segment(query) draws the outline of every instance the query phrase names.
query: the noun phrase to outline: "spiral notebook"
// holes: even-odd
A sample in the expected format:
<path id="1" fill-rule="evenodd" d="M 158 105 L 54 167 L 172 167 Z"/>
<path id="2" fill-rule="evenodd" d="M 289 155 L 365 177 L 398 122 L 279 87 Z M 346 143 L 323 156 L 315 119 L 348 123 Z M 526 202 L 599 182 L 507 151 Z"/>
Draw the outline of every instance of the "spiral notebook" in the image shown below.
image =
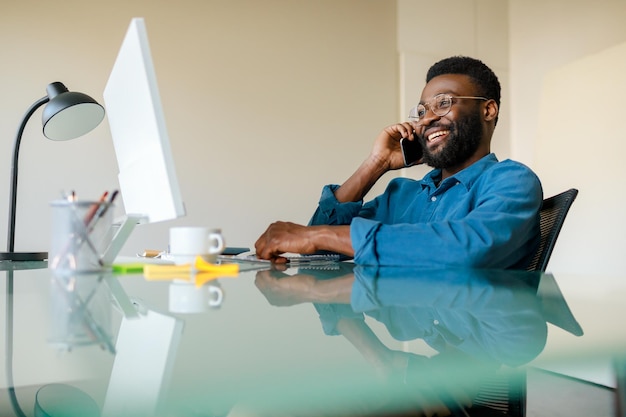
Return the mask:
<path id="1" fill-rule="evenodd" d="M 290 267 L 309 268 L 321 268 L 328 269 L 336 267 L 339 268 L 339 263 L 341 260 L 340 254 L 313 254 L 309 255 L 291 254 L 285 254 L 284 257 L 288 259 L 286 265 Z M 218 256 L 220 263 L 236 263 L 240 265 L 240 271 L 271 268 L 271 261 L 257 258 L 255 254 L 241 254 L 236 256 Z"/>

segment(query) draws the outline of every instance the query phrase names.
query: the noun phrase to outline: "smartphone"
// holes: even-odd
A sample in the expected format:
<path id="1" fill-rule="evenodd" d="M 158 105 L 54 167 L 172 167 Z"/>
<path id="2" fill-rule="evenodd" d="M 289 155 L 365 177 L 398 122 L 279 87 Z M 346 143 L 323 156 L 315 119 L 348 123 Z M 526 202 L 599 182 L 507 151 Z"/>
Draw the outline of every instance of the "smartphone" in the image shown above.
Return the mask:
<path id="1" fill-rule="evenodd" d="M 243 247 L 227 247 L 223 249 L 222 255 L 238 255 L 242 253 L 249 252 L 251 248 Z"/>
<path id="2" fill-rule="evenodd" d="M 423 151 L 421 145 L 416 137 L 415 131 L 413 134 L 413 140 L 409 140 L 408 138 L 401 138 L 400 143 L 402 152 L 405 166 L 410 166 L 417 162 L 423 155 Z"/>

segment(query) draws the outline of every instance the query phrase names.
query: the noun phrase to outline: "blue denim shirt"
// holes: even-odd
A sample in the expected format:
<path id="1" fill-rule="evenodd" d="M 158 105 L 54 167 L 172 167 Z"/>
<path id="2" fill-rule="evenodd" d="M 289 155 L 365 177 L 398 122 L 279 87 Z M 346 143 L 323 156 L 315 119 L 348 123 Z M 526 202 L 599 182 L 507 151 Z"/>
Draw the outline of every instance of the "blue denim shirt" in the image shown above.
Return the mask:
<path id="1" fill-rule="evenodd" d="M 351 242 L 355 253 L 354 261 L 358 264 L 431 267 L 460 267 L 524 269 L 538 244 L 539 234 L 539 211 L 544 196 L 539 179 L 526 165 L 510 160 L 499 162 L 494 154 L 489 154 L 470 166 L 436 185 L 441 176 L 441 169 L 432 170 L 421 181 L 400 177 L 392 180 L 383 194 L 366 203 L 360 202 L 339 203 L 333 194 L 339 185 L 324 186 L 318 207 L 309 224 L 350 225 Z"/>

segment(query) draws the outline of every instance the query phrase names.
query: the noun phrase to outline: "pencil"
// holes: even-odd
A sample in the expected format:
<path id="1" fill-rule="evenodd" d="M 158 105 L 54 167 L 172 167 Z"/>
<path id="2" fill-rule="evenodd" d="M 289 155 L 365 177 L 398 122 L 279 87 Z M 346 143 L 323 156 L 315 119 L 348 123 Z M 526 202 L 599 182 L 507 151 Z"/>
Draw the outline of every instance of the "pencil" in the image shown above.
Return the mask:
<path id="1" fill-rule="evenodd" d="M 99 203 L 94 203 L 89 209 L 86 215 L 85 216 L 84 221 L 85 225 L 89 225 L 91 221 L 92 220 L 101 204 L 105 202 L 108 195 L 108 191 L 105 191 L 98 202 Z"/>
<path id="2" fill-rule="evenodd" d="M 99 207 L 97 208 L 96 213 L 92 216 L 91 223 L 87 224 L 88 228 L 88 232 L 92 232 L 95 227 L 96 222 L 105 215 L 105 214 L 113 203 L 119 192 L 118 190 L 114 190 L 111 194 L 107 202 L 98 204 Z"/>

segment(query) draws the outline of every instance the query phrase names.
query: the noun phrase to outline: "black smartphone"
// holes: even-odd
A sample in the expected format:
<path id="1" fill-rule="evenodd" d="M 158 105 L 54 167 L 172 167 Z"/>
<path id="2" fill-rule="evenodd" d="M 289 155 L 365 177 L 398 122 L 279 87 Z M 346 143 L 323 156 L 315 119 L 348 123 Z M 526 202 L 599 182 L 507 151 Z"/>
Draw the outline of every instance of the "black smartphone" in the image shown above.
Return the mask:
<path id="1" fill-rule="evenodd" d="M 402 152 L 405 166 L 409 167 L 423 157 L 423 151 L 421 145 L 416 137 L 415 132 L 413 132 L 413 140 L 409 140 L 408 138 L 401 138 L 400 143 Z"/>
<path id="2" fill-rule="evenodd" d="M 222 254 L 225 255 L 238 255 L 242 253 L 249 252 L 251 248 L 243 247 L 227 247 L 223 250 Z"/>

